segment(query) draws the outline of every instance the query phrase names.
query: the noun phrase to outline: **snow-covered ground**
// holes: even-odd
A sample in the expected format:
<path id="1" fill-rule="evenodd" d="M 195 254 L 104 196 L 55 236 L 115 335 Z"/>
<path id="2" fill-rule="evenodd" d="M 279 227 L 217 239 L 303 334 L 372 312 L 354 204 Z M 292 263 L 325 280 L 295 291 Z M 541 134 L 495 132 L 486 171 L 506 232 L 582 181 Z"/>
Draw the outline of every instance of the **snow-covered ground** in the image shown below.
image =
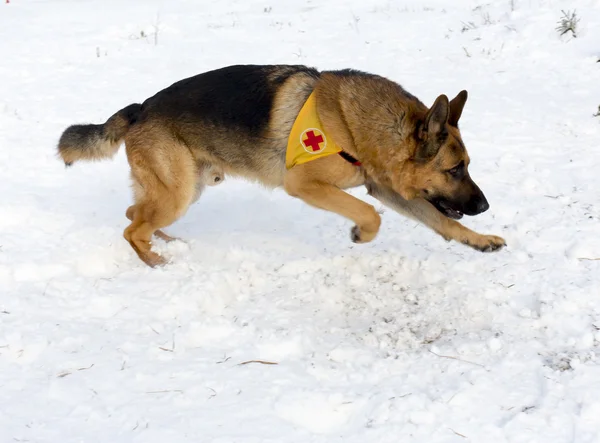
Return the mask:
<path id="1" fill-rule="evenodd" d="M 422 443 L 481 442 L 598 443 L 600 438 L 600 117 L 594 117 L 600 100 L 600 0 L 454 0 L 304 1 L 78 0 L 13 0 L 0 3 L 0 442 L 205 442 L 209 443 L 406 442 Z M 76 165 L 67 171 L 54 153 L 57 140 L 65 126 L 77 122 L 101 122 L 121 107 L 144 99 L 177 80 L 207 70 L 237 63 L 303 63 L 323 69 L 354 67 L 391 77 L 430 105 L 440 92 L 453 96 L 463 87 L 471 93 L 460 123 L 472 161 L 471 173 L 490 201 L 491 210 L 464 223 L 478 231 L 504 236 L 510 246 L 497 254 L 482 254 L 442 238 L 386 209 L 381 232 L 372 244 L 357 246 L 348 240 L 351 223 L 333 214 L 314 209 L 284 194 L 232 179 L 210 190 L 168 232 L 187 241 L 157 246 L 173 257 L 173 263 L 161 269 L 146 268 L 122 237 L 130 196 L 127 165 L 123 151 L 112 162 Z M 579 38 L 559 38 L 555 28 L 563 10 L 578 10 Z M 361 188 L 353 193 L 374 203 Z"/>

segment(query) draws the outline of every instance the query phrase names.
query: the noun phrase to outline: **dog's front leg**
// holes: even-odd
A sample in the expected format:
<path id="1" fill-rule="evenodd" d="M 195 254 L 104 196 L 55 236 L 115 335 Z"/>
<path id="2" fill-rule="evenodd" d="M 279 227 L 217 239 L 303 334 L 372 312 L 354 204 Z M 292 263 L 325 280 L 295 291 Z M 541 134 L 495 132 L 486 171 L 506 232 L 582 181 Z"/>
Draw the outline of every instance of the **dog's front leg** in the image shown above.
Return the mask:
<path id="1" fill-rule="evenodd" d="M 369 181 L 366 185 L 369 194 L 394 210 L 404 215 L 421 222 L 436 232 L 448 241 L 453 240 L 464 244 L 483 252 L 490 252 L 498 250 L 505 246 L 506 244 L 503 238 L 492 235 L 483 235 L 471 230 L 455 220 L 449 218 L 440 213 L 434 206 L 422 198 L 418 198 L 411 200 L 406 200 L 390 188 Z"/>
<path id="2" fill-rule="evenodd" d="M 336 155 L 332 155 L 292 167 L 286 174 L 284 180 L 284 187 L 287 193 L 304 201 L 312 206 L 333 212 L 352 220 L 355 224 L 351 231 L 351 240 L 356 243 L 365 243 L 374 239 L 378 233 L 381 222 L 381 218 L 373 206 L 343 191 L 342 189 L 362 185 L 364 181 L 364 177 L 357 167 Z"/>

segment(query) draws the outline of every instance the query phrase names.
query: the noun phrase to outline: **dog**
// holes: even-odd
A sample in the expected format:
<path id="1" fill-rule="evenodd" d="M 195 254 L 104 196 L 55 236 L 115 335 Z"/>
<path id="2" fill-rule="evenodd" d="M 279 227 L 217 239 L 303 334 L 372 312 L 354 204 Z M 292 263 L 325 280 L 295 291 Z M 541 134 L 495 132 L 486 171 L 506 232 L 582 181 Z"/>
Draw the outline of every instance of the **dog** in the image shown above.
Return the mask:
<path id="1" fill-rule="evenodd" d="M 456 221 L 464 215 L 476 215 L 489 209 L 488 201 L 468 173 L 469 158 L 457 125 L 467 98 L 467 92 L 463 90 L 453 99 L 441 94 L 429 108 L 395 82 L 381 76 L 355 70 L 322 71 L 302 65 L 234 65 L 206 72 L 177 82 L 139 104 L 132 104 L 118 111 L 103 124 L 79 124 L 68 127 L 59 138 L 58 153 L 67 167 L 80 160 L 98 160 L 112 157 L 124 141 L 131 172 L 134 202 L 125 212 L 131 222 L 123 234 L 142 261 L 153 267 L 166 263 L 165 258 L 151 250 L 153 234 L 170 241 L 161 230 L 180 218 L 208 184 L 217 184 L 226 176 L 242 177 L 271 188 L 283 187 L 288 194 L 318 208 L 334 212 L 353 221 L 351 240 L 356 243 L 372 242 L 379 230 L 382 219 L 373 206 L 343 191 L 363 184 L 371 195 L 396 211 L 418 220 L 449 241 L 455 240 L 483 252 L 499 250 L 507 243 L 499 236 L 477 234 Z"/>

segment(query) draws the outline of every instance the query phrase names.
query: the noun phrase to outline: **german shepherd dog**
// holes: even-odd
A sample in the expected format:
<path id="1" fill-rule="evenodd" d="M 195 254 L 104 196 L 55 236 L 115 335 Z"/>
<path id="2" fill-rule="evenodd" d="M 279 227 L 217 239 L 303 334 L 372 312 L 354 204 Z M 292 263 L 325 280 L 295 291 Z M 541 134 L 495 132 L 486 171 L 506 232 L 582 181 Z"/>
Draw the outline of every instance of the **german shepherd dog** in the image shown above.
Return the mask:
<path id="1" fill-rule="evenodd" d="M 448 240 L 455 240 L 483 252 L 494 251 L 505 246 L 505 241 L 497 236 L 476 233 L 457 222 L 464 214 L 475 215 L 486 211 L 489 205 L 484 195 L 468 174 L 469 158 L 459 131 L 458 122 L 467 98 L 467 91 L 462 91 L 452 100 L 441 94 L 430 109 L 396 83 L 383 77 L 354 70 L 324 71 L 297 65 L 236 65 L 203 73 L 177 82 L 139 104 L 132 104 L 118 111 L 103 124 L 72 125 L 64 131 L 58 143 L 58 153 L 67 166 L 79 160 L 97 160 L 112 157 L 124 140 L 133 184 L 134 203 L 125 213 L 132 223 L 124 230 L 124 236 L 143 262 L 151 266 L 163 265 L 167 260 L 151 250 L 152 235 L 171 240 L 160 230 L 176 221 L 200 195 L 205 185 L 217 184 L 226 176 L 240 176 L 272 188 L 282 186 L 287 193 L 315 207 L 334 212 L 353 221 L 351 240 L 357 243 L 371 242 L 379 231 L 381 218 L 373 206 L 347 193 L 343 189 L 365 185 L 370 195 L 397 211 L 421 222 Z M 286 168 L 286 152 L 289 134 L 302 106 L 314 91 L 318 116 L 326 133 L 342 148 L 343 152 Z"/>

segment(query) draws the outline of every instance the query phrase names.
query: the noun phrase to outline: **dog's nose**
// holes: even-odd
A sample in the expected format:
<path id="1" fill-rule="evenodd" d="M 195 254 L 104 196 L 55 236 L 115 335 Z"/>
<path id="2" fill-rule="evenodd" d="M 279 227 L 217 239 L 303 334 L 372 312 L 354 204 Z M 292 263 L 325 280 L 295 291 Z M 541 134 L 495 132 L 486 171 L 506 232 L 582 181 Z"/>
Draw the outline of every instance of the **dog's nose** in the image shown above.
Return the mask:
<path id="1" fill-rule="evenodd" d="M 477 205 L 477 213 L 482 213 L 488 210 L 489 208 L 489 204 L 485 198 L 484 198 L 478 202 Z"/>

